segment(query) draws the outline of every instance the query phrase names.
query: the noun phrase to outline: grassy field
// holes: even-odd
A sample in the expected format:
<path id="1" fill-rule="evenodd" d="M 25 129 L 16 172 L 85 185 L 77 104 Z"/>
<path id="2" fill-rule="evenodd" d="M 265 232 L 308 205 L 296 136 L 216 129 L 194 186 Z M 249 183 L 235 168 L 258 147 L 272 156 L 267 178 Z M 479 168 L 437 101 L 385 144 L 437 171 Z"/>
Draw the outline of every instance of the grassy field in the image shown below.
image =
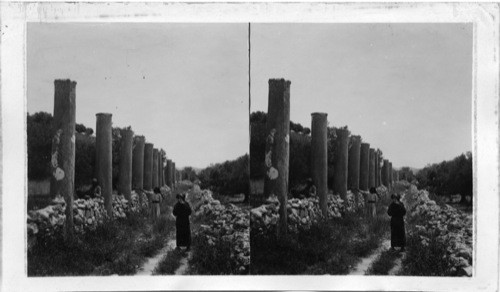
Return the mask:
<path id="1" fill-rule="evenodd" d="M 275 229 L 263 234 L 251 234 L 252 259 L 251 274 L 271 275 L 324 274 L 340 275 L 347 274 L 357 262 L 378 247 L 389 227 L 387 219 L 378 218 L 374 220 L 363 218 L 360 213 L 348 214 L 342 219 L 328 219 L 313 225 L 311 229 L 298 232 L 283 240 L 277 240 Z"/>

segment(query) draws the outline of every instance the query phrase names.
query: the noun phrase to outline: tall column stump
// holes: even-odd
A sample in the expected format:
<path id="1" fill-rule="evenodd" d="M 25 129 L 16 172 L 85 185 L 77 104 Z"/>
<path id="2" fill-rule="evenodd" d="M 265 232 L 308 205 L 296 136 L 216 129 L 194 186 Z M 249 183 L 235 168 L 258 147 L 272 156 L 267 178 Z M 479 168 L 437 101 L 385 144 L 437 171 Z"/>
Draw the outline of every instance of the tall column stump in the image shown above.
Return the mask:
<path id="1" fill-rule="evenodd" d="M 108 113 L 98 113 L 96 116 L 96 156 L 97 178 L 98 182 L 101 187 L 102 196 L 104 197 L 104 202 L 107 213 L 110 218 L 113 216 L 112 207 L 112 114 Z"/>
<path id="2" fill-rule="evenodd" d="M 369 158 L 370 156 L 369 173 L 369 188 L 376 187 L 375 182 L 375 162 L 376 164 L 375 150 L 371 148 L 370 147 Z"/>
<path id="3" fill-rule="evenodd" d="M 144 180 L 143 184 L 145 190 L 150 191 L 153 189 L 153 149 L 154 145 L 151 143 L 145 143 L 144 156 Z"/>
<path id="4" fill-rule="evenodd" d="M 311 140 L 311 171 L 313 182 L 317 189 L 317 194 L 319 198 L 320 208 L 324 217 L 328 216 L 327 196 L 328 192 L 327 179 L 327 113 L 312 113 Z"/>
<path id="5" fill-rule="evenodd" d="M 361 143 L 360 160 L 360 178 L 359 183 L 360 189 L 364 191 L 368 191 L 369 187 L 369 176 L 370 154 L 370 144 L 368 143 Z"/>
<path id="6" fill-rule="evenodd" d="M 51 170 L 52 174 L 50 182 L 50 193 L 52 198 L 59 195 L 63 196 L 66 203 L 65 213 L 66 217 L 63 234 L 65 241 L 73 241 L 74 237 L 73 204 L 74 196 L 75 150 L 75 124 L 76 102 L 76 82 L 69 80 L 54 80 L 55 91 L 54 98 L 54 107 L 53 130 L 54 135 L 52 139 L 51 162 Z"/>
<path id="7" fill-rule="evenodd" d="M 345 200 L 347 195 L 347 189 L 348 167 L 348 154 L 349 134 L 349 130 L 338 129 L 336 130 L 337 136 L 335 143 L 337 144 L 334 162 L 334 193 L 340 195 L 343 200 Z"/>
<path id="8" fill-rule="evenodd" d="M 279 238 L 283 238 L 287 233 L 287 203 L 289 166 L 290 114 L 290 86 L 291 82 L 283 79 L 269 79 L 268 112 L 266 126 L 266 134 L 267 132 L 265 155 L 266 174 L 264 184 L 264 194 L 267 198 L 273 194 L 277 196 L 280 203 L 279 212 L 279 219 L 277 231 Z"/>
<path id="9" fill-rule="evenodd" d="M 119 176 L 118 183 L 118 192 L 124 195 L 126 199 L 130 202 L 131 200 L 132 176 L 132 150 L 133 138 L 134 134 L 132 130 L 128 129 L 121 129 L 120 154 Z"/>

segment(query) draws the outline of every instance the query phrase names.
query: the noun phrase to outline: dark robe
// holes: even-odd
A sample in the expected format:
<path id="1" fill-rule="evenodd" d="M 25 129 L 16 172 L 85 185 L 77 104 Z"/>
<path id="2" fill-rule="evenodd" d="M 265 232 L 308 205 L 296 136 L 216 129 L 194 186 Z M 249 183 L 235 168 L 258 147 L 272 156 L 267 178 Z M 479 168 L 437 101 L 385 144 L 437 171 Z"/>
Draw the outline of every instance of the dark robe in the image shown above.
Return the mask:
<path id="1" fill-rule="evenodd" d="M 404 217 L 406 213 L 406 209 L 402 203 L 396 203 L 392 202 L 389 206 L 387 213 L 391 218 L 391 247 L 404 247 L 406 239 L 405 236 L 405 230 L 404 221 L 403 217 Z"/>
<path id="2" fill-rule="evenodd" d="M 184 246 L 190 247 L 191 241 L 190 224 L 189 217 L 191 213 L 191 208 L 187 202 L 182 204 L 178 202 L 174 205 L 173 214 L 176 218 L 176 235 L 177 247 Z"/>

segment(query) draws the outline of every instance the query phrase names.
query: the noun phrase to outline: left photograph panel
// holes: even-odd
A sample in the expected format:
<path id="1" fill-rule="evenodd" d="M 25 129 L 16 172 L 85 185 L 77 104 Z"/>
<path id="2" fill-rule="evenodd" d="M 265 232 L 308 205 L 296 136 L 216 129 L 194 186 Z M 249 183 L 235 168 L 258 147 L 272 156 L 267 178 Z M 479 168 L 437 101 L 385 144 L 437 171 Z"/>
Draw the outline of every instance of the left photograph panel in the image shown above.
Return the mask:
<path id="1" fill-rule="evenodd" d="M 27 160 L 28 186 L 26 195 L 26 262 L 28 276 L 185 275 L 244 275 L 249 273 L 250 260 L 249 219 L 249 159 L 248 24 L 112 23 L 29 23 L 27 34 Z"/>

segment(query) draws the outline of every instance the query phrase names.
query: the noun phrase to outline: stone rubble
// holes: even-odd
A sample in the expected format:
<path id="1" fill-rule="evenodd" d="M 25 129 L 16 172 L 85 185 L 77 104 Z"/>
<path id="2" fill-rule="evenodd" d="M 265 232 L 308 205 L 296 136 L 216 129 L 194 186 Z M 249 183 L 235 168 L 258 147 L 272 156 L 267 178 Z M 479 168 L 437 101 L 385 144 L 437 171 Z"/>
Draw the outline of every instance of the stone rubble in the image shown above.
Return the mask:
<path id="1" fill-rule="evenodd" d="M 457 275 L 466 276 L 472 276 L 472 247 L 473 241 L 472 218 L 466 214 L 448 205 L 441 207 L 433 200 L 429 198 L 429 193 L 424 190 L 418 190 L 415 185 L 411 185 L 408 183 L 405 185 L 407 188 L 402 197 L 402 201 L 405 205 L 408 211 L 408 220 L 415 219 L 419 224 L 414 226 L 415 229 L 409 228 L 409 232 L 415 232 L 420 237 L 422 245 L 427 246 L 431 238 L 435 238 L 440 242 L 446 243 L 448 247 L 446 256 L 455 266 L 454 271 Z"/>
<path id="2" fill-rule="evenodd" d="M 200 190 L 199 185 L 194 185 L 192 190 L 188 193 L 187 200 L 192 207 L 194 220 L 198 220 L 211 223 L 201 225 L 197 236 L 203 236 L 209 245 L 215 245 L 217 239 L 230 242 L 232 247 L 231 258 L 234 260 L 240 274 L 248 274 L 250 263 L 250 229 L 249 231 L 250 221 L 248 211 L 232 204 L 223 205 L 219 200 L 214 200 L 211 190 Z"/>
<path id="3" fill-rule="evenodd" d="M 300 229 L 308 229 L 315 223 L 323 217 L 319 205 L 319 200 L 317 196 L 301 199 L 295 198 L 289 199 L 287 204 L 288 220 L 288 227 L 291 232 L 296 232 Z M 279 218 L 278 209 L 279 211 L 279 203 L 276 197 L 272 197 L 267 200 L 265 204 L 251 210 L 250 212 L 252 232 L 262 232 L 271 228 L 275 228 Z M 328 194 L 328 217 L 333 218 L 341 218 L 347 212 L 351 213 L 356 211 L 356 209 L 362 209 L 365 205 L 365 197 L 367 193 L 362 191 L 357 192 L 358 200 L 358 204 L 356 207 L 356 194 L 348 190 L 347 196 L 345 201 L 338 195 Z M 387 195 L 387 188 L 382 186 L 376 189 L 380 195 Z"/>
<path id="4" fill-rule="evenodd" d="M 27 218 L 27 231 L 29 239 L 30 249 L 36 242 L 37 237 L 53 236 L 62 231 L 66 217 L 65 213 L 66 203 L 62 196 L 58 196 L 45 208 L 34 210 L 29 210 Z M 75 200 L 73 204 L 74 228 L 77 233 L 84 233 L 95 229 L 109 219 L 105 209 L 103 197 L 94 197 L 96 198 L 80 199 Z M 138 213 L 141 209 L 147 209 L 149 205 L 149 199 L 153 193 L 147 191 L 143 191 L 138 194 L 136 191 L 132 191 L 130 202 L 122 195 L 113 194 L 112 204 L 113 218 L 126 218 L 126 214 L 130 212 Z M 170 189 L 166 186 L 161 188 L 162 198 L 170 193 Z M 142 207 L 139 206 L 139 195 L 142 197 Z"/>

